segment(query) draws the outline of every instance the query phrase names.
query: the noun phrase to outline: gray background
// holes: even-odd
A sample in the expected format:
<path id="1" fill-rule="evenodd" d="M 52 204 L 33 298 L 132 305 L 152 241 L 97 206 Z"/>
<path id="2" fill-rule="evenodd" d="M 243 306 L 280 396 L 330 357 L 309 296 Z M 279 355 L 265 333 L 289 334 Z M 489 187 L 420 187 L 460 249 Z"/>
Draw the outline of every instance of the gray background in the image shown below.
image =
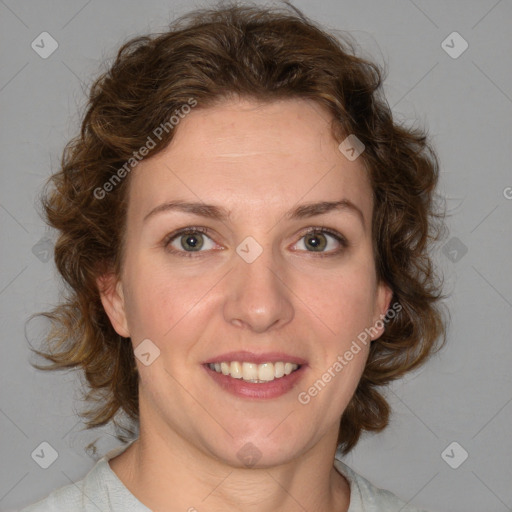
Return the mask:
<path id="1" fill-rule="evenodd" d="M 381 434 L 365 436 L 345 462 L 375 484 L 390 490 L 414 504 L 432 511 L 501 512 L 512 510 L 512 381 L 511 318 L 512 314 L 511 229 L 512 202 L 511 143 L 512 88 L 511 57 L 512 2 L 508 0 L 462 1 L 331 1 L 296 0 L 295 5 L 328 28 L 351 31 L 365 51 L 390 67 L 385 90 L 397 119 L 427 125 L 442 162 L 442 190 L 450 212 L 448 246 L 436 252 L 436 260 L 444 272 L 450 298 L 446 302 L 452 316 L 447 347 L 420 370 L 391 386 L 387 394 L 395 412 L 390 427 Z M 12 511 L 47 495 L 51 490 L 81 479 L 101 454 L 119 445 L 109 428 L 86 432 L 76 415 L 79 377 L 69 372 L 42 372 L 31 368 L 24 324 L 30 314 L 48 309 L 57 297 L 58 283 L 51 257 L 51 238 L 36 210 L 37 196 L 46 177 L 57 168 L 64 143 L 77 132 L 80 108 L 85 104 L 84 90 L 101 69 L 104 58 L 111 58 L 122 41 L 140 33 L 163 29 L 169 20 L 201 3 L 167 1 L 28 1 L 0 0 L 0 42 L 1 174 L 0 201 L 1 243 L 0 295 L 2 341 L 0 429 L 1 434 L 0 509 Z M 59 44 L 54 54 L 43 60 L 30 45 L 42 31 L 48 31 Z M 30 455 L 45 440 L 58 452 L 58 458 L 47 470 L 40 467 Z M 470 44 L 458 58 L 450 57 L 440 44 L 455 30 Z M 101 452 L 94 459 L 84 452 L 85 445 L 97 438 Z M 37 322 L 26 327 L 28 339 L 37 340 Z M 461 50 L 460 41 L 447 39 L 453 53 Z M 470 455 L 456 470 L 449 466 L 460 462 L 464 449 Z M 441 454 L 454 441 L 460 445 L 451 450 Z"/>

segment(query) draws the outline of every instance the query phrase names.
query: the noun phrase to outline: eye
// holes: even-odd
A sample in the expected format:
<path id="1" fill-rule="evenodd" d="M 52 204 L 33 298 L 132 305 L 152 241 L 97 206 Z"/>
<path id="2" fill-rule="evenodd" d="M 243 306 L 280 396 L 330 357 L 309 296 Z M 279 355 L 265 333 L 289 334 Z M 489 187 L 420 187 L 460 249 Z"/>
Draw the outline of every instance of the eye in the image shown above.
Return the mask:
<path id="1" fill-rule="evenodd" d="M 194 253 L 205 252 L 201 249 L 208 250 L 215 249 L 215 244 L 211 238 L 206 234 L 209 230 L 203 227 L 190 226 L 171 233 L 164 240 L 163 245 L 167 250 L 180 256 L 190 257 L 194 257 Z M 311 227 L 302 236 L 300 240 L 296 245 L 302 244 L 304 248 L 298 248 L 307 252 L 316 252 L 320 256 L 329 256 L 336 255 L 343 251 L 349 245 L 345 238 L 338 232 L 322 227 Z M 341 246 L 336 250 L 336 245 Z"/>
<path id="2" fill-rule="evenodd" d="M 318 252 L 322 256 L 326 256 L 340 253 L 345 248 L 349 245 L 346 240 L 341 234 L 329 229 L 314 227 L 309 229 L 301 238 L 297 245 L 302 244 L 307 252 Z M 334 239 L 334 242 L 329 243 L 329 239 Z M 336 245 L 341 246 L 342 247 L 336 250 Z"/>
<path id="3" fill-rule="evenodd" d="M 188 227 L 175 232 L 174 232 L 167 236 L 164 242 L 164 246 L 172 252 L 182 256 L 190 257 L 194 255 L 189 253 L 199 252 L 203 249 L 209 250 L 214 248 L 214 244 L 210 237 L 206 235 L 208 229 L 200 227 Z"/>

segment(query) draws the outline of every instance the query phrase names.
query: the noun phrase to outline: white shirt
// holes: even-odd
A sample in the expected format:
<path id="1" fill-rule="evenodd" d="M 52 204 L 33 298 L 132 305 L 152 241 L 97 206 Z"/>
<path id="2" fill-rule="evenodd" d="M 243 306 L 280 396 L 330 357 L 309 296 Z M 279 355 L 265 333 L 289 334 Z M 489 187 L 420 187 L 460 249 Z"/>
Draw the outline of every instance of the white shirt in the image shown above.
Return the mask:
<path id="1" fill-rule="evenodd" d="M 149 508 L 144 505 L 127 489 L 108 464 L 108 460 L 118 455 L 128 448 L 129 445 L 115 448 L 102 457 L 82 480 L 65 486 L 52 492 L 45 498 L 21 510 L 22 512 L 152 512 Z M 390 492 L 376 487 L 364 478 L 356 473 L 335 456 L 334 467 L 346 478 L 350 486 L 350 503 L 348 512 L 427 512 L 407 504 Z"/>

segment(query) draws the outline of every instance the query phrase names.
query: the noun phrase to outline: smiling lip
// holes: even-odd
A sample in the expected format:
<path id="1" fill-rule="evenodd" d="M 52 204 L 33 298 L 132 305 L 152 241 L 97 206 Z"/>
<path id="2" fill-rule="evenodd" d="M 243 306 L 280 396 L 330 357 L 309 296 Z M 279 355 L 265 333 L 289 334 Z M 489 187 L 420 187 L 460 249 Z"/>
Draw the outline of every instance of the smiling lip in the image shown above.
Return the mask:
<path id="1" fill-rule="evenodd" d="M 210 369 L 208 364 L 201 365 L 210 377 L 224 390 L 238 397 L 253 399 L 270 399 L 279 397 L 287 393 L 296 386 L 297 382 L 301 379 L 308 365 L 301 366 L 290 374 L 274 380 L 264 383 L 255 383 L 249 382 L 218 373 L 214 370 Z"/>
<path id="2" fill-rule="evenodd" d="M 270 362 L 274 363 L 280 361 L 294 363 L 301 366 L 307 364 L 307 360 L 281 352 L 271 352 L 258 354 L 253 352 L 245 351 L 237 351 L 223 354 L 207 360 L 202 364 L 229 362 L 234 361 L 261 364 Z"/>
<path id="3" fill-rule="evenodd" d="M 301 379 L 308 365 L 305 359 L 280 352 L 257 353 L 246 351 L 237 351 L 223 354 L 207 360 L 202 365 L 209 376 L 224 390 L 235 396 L 250 399 L 270 399 L 279 397 L 287 393 L 296 386 L 297 382 Z M 288 375 L 263 383 L 254 383 L 235 378 L 228 375 L 224 375 L 211 369 L 208 365 L 212 363 L 232 362 L 234 361 L 258 364 L 281 362 L 295 363 L 300 367 Z"/>

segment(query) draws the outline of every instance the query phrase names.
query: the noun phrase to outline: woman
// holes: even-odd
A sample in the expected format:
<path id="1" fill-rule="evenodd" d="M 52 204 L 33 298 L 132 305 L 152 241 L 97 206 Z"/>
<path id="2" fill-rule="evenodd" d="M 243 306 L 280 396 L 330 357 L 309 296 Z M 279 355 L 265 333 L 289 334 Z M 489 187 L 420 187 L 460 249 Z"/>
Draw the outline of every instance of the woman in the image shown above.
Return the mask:
<path id="1" fill-rule="evenodd" d="M 356 56 L 351 46 L 326 33 L 302 15 L 277 9 L 232 6 L 194 12 L 178 20 L 167 33 L 135 39 L 122 46 L 112 67 L 94 83 L 80 134 L 65 150 L 60 171 L 54 175 L 44 203 L 49 224 L 61 232 L 55 251 L 56 264 L 71 292 L 58 308 L 47 315 L 53 323 L 46 352 L 36 352 L 54 363 L 49 369 L 76 367 L 84 371 L 97 407 L 83 414 L 90 428 L 112 422 L 126 433 L 118 438 L 131 443 L 104 456 L 81 482 L 60 489 L 27 510 L 205 511 L 209 510 L 280 511 L 418 511 L 387 491 L 378 489 L 335 457 L 337 448 L 345 455 L 354 447 L 363 431 L 381 431 L 387 424 L 390 410 L 378 388 L 425 362 L 445 333 L 439 308 L 440 288 L 427 251 L 443 226 L 432 202 L 439 171 L 436 158 L 423 133 L 395 125 L 381 91 L 381 73 L 375 65 Z M 115 418 L 124 412 L 132 423 L 121 428 Z"/>

